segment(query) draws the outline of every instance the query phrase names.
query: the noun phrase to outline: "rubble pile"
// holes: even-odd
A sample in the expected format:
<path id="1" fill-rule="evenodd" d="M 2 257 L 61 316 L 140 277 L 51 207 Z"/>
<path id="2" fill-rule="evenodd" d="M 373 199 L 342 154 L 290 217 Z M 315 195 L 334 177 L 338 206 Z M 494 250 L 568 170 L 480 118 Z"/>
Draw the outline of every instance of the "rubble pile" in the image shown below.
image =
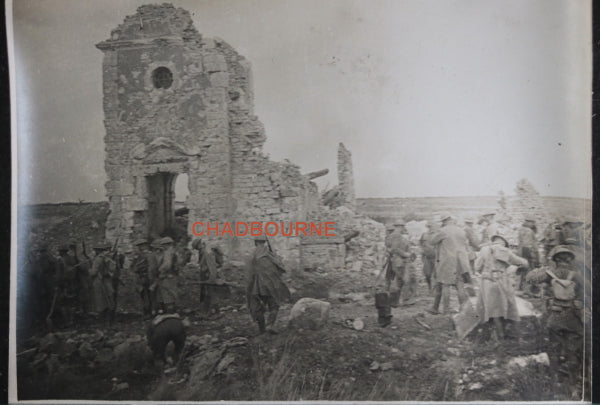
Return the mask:
<path id="1" fill-rule="evenodd" d="M 152 354 L 147 346 L 145 336 L 138 334 L 126 334 L 120 331 L 111 336 L 100 330 L 87 333 L 82 333 L 72 330 L 61 332 L 49 333 L 42 337 L 33 337 L 28 342 L 32 347 L 18 354 L 19 367 L 29 368 L 31 372 L 51 375 L 69 364 L 77 363 L 92 368 L 108 364 L 118 364 L 120 372 L 127 369 L 139 369 L 148 364 L 152 359 Z"/>

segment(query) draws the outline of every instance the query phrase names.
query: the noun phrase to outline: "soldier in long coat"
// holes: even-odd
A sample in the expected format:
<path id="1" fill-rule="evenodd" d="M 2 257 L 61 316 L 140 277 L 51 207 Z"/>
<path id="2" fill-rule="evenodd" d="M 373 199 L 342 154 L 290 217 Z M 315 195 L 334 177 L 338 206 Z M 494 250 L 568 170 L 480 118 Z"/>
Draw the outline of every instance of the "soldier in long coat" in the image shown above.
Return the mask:
<path id="1" fill-rule="evenodd" d="M 468 258 L 472 268 L 473 268 L 475 257 L 476 259 L 476 253 L 479 249 L 481 242 L 480 238 L 477 235 L 473 227 L 474 221 L 472 218 L 466 218 L 464 221 L 465 227 L 464 225 L 464 230 L 467 241 L 467 246 Z"/>
<path id="2" fill-rule="evenodd" d="M 405 223 L 402 221 L 397 221 L 394 225 L 394 230 L 386 236 L 385 244 L 387 249 L 389 261 L 385 276 L 386 282 L 386 291 L 390 291 L 391 284 L 395 279 L 396 285 L 389 295 L 389 300 L 392 307 L 398 306 L 400 297 L 404 286 L 407 285 L 405 293 L 404 299 L 408 301 L 412 298 L 416 284 L 416 278 L 414 274 L 414 267 L 411 265 L 414 260 L 414 255 L 411 251 L 409 242 L 405 235 Z"/>
<path id="3" fill-rule="evenodd" d="M 495 329 L 495 341 L 504 339 L 504 331 L 503 320 L 518 322 L 520 320 L 516 304 L 515 294 L 510 279 L 507 274 L 507 270 L 510 265 L 528 267 L 528 261 L 516 255 L 508 248 L 508 241 L 500 235 L 494 235 L 491 239 L 491 244 L 482 247 L 479 255 L 475 262 L 475 270 L 481 273 L 481 282 L 479 291 L 477 308 L 481 323 L 487 322 L 492 319 Z"/>
<path id="4" fill-rule="evenodd" d="M 276 320 L 280 304 L 291 299 L 290 291 L 281 278 L 281 274 L 286 271 L 280 259 L 272 252 L 267 244 L 267 240 L 265 236 L 260 236 L 255 239 L 255 249 L 246 266 L 247 279 L 246 290 L 248 308 L 253 320 L 258 324 L 260 334 L 268 331 L 271 333 L 276 333 L 273 327 Z M 269 313 L 265 323 L 265 315 L 267 309 Z"/>
<path id="5" fill-rule="evenodd" d="M 422 271 L 428 285 L 430 292 L 432 288 L 432 279 L 435 268 L 435 247 L 431 244 L 431 240 L 436 233 L 438 232 L 435 228 L 434 222 L 428 221 L 427 225 L 429 229 L 421 235 L 420 241 L 421 251 L 421 255 L 423 266 Z"/>
<path id="6" fill-rule="evenodd" d="M 137 276 L 137 289 L 140 296 L 144 316 L 148 317 L 152 315 L 152 310 L 155 306 L 153 300 L 154 296 L 150 290 L 150 287 L 154 281 L 149 270 L 149 257 L 150 253 L 148 249 L 148 241 L 145 239 L 140 239 L 134 242 L 134 252 L 132 260 L 132 270 Z"/>
<path id="7" fill-rule="evenodd" d="M 113 277 L 116 266 L 114 262 L 107 256 L 111 245 L 101 244 L 94 247 L 95 255 L 92 260 L 92 264 L 89 271 L 91 282 L 92 313 L 108 316 L 111 321 L 116 308 L 114 300 L 113 281 Z"/>
<path id="8" fill-rule="evenodd" d="M 178 289 L 178 259 L 175 252 L 173 239 L 169 237 L 165 237 L 161 239 L 161 252 L 158 258 L 158 275 L 159 281 L 158 283 L 159 293 L 164 311 L 170 313 L 176 312 L 179 298 Z"/>
<path id="9" fill-rule="evenodd" d="M 428 311 L 435 314 L 439 313 L 439 306 L 441 301 L 443 306 L 443 313 L 448 313 L 449 309 L 450 289 L 453 285 L 456 288 L 459 302 L 462 305 L 468 298 L 464 289 L 463 273 L 469 273 L 470 269 L 467 255 L 466 238 L 464 231 L 456 225 L 454 218 L 448 214 L 441 215 L 442 227 L 440 231 L 432 238 L 431 243 L 436 249 L 436 263 L 434 277 L 435 282 L 434 293 L 434 300 L 433 307 Z"/>
<path id="10" fill-rule="evenodd" d="M 201 283 L 200 294 L 200 300 L 201 306 L 204 311 L 209 311 L 212 305 L 211 288 L 208 284 L 213 284 L 216 282 L 217 274 L 217 264 L 212 249 L 208 249 L 205 243 L 200 239 L 195 239 L 192 243 L 192 248 L 198 250 L 198 260 L 200 276 Z"/>

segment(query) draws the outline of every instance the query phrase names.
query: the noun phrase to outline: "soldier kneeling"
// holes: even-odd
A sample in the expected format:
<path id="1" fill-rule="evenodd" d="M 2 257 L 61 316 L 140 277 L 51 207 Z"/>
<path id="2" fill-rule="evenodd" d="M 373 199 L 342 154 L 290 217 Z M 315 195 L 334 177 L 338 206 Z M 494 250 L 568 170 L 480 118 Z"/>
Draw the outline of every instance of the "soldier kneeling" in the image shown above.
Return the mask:
<path id="1" fill-rule="evenodd" d="M 169 342 L 173 342 L 174 346 L 174 353 L 172 359 L 175 366 L 178 362 L 184 346 L 186 337 L 184 325 L 178 314 L 159 314 L 152 320 L 147 332 L 147 339 L 148 345 L 153 352 L 155 364 L 163 366 L 167 363 L 166 354 L 166 349 Z"/>

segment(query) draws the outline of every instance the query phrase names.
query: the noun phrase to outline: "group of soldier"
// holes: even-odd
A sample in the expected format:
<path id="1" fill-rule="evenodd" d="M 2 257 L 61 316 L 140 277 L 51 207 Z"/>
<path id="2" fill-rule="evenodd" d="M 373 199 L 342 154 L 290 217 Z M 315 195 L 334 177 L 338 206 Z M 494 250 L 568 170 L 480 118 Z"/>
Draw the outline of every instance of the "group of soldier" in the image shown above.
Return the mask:
<path id="1" fill-rule="evenodd" d="M 148 334 L 148 341 L 158 358 L 164 357 L 164 348 L 169 341 L 174 341 L 179 348 L 185 335 L 177 312 L 180 304 L 180 270 L 191 262 L 192 254 L 188 248 L 189 239 L 182 237 L 177 243 L 169 236 L 153 239 L 138 239 L 133 242 L 133 251 L 127 256 L 116 252 L 116 246 L 103 243 L 93 246 L 94 255 L 88 256 L 83 242 L 79 252 L 75 243 L 57 247 L 58 256 L 52 255 L 45 246 L 34 250 L 23 267 L 25 271 L 20 273 L 19 296 L 19 329 L 25 331 L 41 326 L 58 323 L 64 327 L 72 326 L 76 316 L 80 319 L 92 318 L 113 323 L 116 314 L 119 286 L 123 284 L 120 275 L 125 266 L 135 275 L 137 291 L 145 319 L 152 319 Z M 260 333 L 268 332 L 275 333 L 274 325 L 281 303 L 290 299 L 290 292 L 280 276 L 286 271 L 280 258 L 273 251 L 265 235 L 255 238 L 255 250 L 248 259 L 246 269 L 247 282 L 246 289 L 248 310 Z M 215 310 L 210 287 L 217 283 L 218 271 L 223 263 L 223 253 L 217 245 L 209 246 L 201 239 L 195 239 L 189 245 L 197 254 L 196 270 L 200 279 L 199 296 L 200 310 L 210 313 Z"/>
<path id="2" fill-rule="evenodd" d="M 442 214 L 438 222 L 428 221 L 428 230 L 421 235 L 419 242 L 423 275 L 434 298 L 432 307 L 427 310 L 433 314 L 450 314 L 450 293 L 455 288 L 461 308 L 475 293 L 474 280 L 478 279 L 477 310 L 481 323 L 492 323 L 492 335 L 497 343 L 503 340 L 505 325 L 509 322 L 516 326 L 519 319 L 515 296 L 515 286 L 525 295 L 547 297 L 547 325 L 551 340 L 564 352 L 580 358 L 584 323 L 590 321 L 583 314 L 585 296 L 591 292 L 589 245 L 580 220 L 573 218 L 555 221 L 543 232 L 543 250 L 539 247 L 535 220 L 527 217 L 518 231 L 518 244 L 511 246 L 494 219 L 494 213 L 485 213 L 477 223 L 483 228 L 481 234 L 475 231 L 473 218 L 466 218 L 462 227 L 451 214 Z M 46 248 L 37 249 L 26 266 L 24 285 L 20 289 L 20 313 L 25 315 L 25 324 L 59 317 L 66 326 L 71 326 L 76 314 L 113 321 L 116 311 L 121 272 L 126 264 L 137 277 L 137 290 L 145 318 L 153 318 L 147 339 L 158 357 L 164 357 L 164 349 L 169 340 L 181 345 L 183 328 L 177 314 L 179 299 L 179 271 L 192 259 L 187 237 L 183 237 L 176 243 L 170 236 L 152 240 L 140 239 L 133 242 L 133 252 L 127 259 L 109 244 L 99 244 L 93 247 L 94 255 L 88 257 L 84 243 L 80 254 L 75 243 L 59 247 L 57 257 L 52 256 Z M 281 303 L 290 300 L 290 292 L 281 277 L 286 270 L 281 260 L 273 251 L 267 238 L 262 236 L 254 239 L 255 249 L 246 264 L 246 288 L 247 308 L 260 333 L 276 333 L 274 326 Z M 399 220 L 390 228 L 386 237 L 387 259 L 381 274 L 385 271 L 385 292 L 375 293 L 379 325 L 386 328 L 391 322 L 391 307 L 399 307 L 402 296 L 404 305 L 414 305 L 417 290 L 416 253 L 409 241 L 405 223 Z M 197 253 L 197 267 L 200 277 L 199 299 L 202 309 L 210 311 L 212 307 L 210 286 L 216 282 L 218 269 L 223 265 L 223 254 L 217 246 L 209 246 L 201 239 L 194 239 L 190 245 Z M 508 273 L 511 267 L 518 281 Z"/>
<path id="3" fill-rule="evenodd" d="M 450 313 L 450 289 L 456 289 L 460 309 L 475 294 L 473 274 L 478 273 L 478 289 L 476 310 L 481 323 L 489 322 L 492 326 L 492 336 L 497 345 L 505 338 L 504 327 L 509 323 L 513 324 L 516 336 L 521 341 L 516 323 L 520 320 L 515 298 L 517 294 L 527 297 L 546 299 L 546 324 L 552 343 L 558 345 L 561 352 L 573 356 L 581 356 L 584 323 L 589 322 L 589 316 L 583 312 L 585 296 L 589 302 L 591 283 L 589 240 L 586 236 L 583 222 L 576 218 L 559 218 L 545 229 L 541 242 L 543 250 L 538 242 L 536 220 L 528 216 L 518 230 L 518 244 L 511 245 L 501 231 L 502 227 L 494 219 L 495 214 L 491 212 L 483 215 L 477 223 L 483 228 L 479 236 L 474 227 L 475 219 L 467 218 L 461 228 L 451 214 L 441 214 L 439 224 L 428 220 L 428 230 L 420 237 L 420 249 L 423 275 L 434 298 L 432 307 L 427 310 L 433 314 L 440 314 L 440 303 L 443 315 Z M 386 283 L 385 291 L 376 292 L 376 304 L 380 326 L 385 327 L 391 323 L 391 307 L 399 306 L 402 295 L 404 305 L 413 305 L 416 289 L 415 254 L 411 248 L 404 222 L 398 221 L 388 231 L 386 242 L 388 256 L 384 267 Z"/>

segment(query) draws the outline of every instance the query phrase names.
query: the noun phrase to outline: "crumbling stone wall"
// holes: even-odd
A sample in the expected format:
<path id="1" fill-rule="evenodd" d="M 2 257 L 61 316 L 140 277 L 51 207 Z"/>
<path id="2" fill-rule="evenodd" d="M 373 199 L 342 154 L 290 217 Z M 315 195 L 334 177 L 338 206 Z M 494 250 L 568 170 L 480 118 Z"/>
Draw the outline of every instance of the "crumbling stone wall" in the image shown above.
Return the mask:
<path id="1" fill-rule="evenodd" d="M 347 150 L 343 143 L 340 143 L 338 149 L 337 172 L 338 170 L 338 182 L 340 193 L 340 205 L 344 205 L 354 211 L 356 210 L 356 200 L 354 188 L 354 182 L 351 151 Z"/>
<path id="2" fill-rule="evenodd" d="M 126 17 L 123 23 L 111 32 L 110 38 L 96 45 L 104 53 L 103 68 L 106 160 L 105 167 L 108 177 L 106 185 L 110 211 L 106 226 L 106 238 L 110 241 L 118 240 L 119 249 L 130 251 L 132 240 L 141 237 L 155 237 L 172 223 L 175 176 L 184 173 L 188 174 L 188 235 L 194 222 L 221 222 L 314 221 L 317 217 L 327 219 L 327 212 L 323 211 L 317 186 L 300 173 L 299 167 L 287 162 L 279 163 L 270 161 L 261 150 L 266 139 L 263 126 L 253 112 L 252 76 L 249 62 L 223 40 L 203 37 L 195 28 L 188 12 L 168 4 L 140 6 L 135 15 Z M 300 237 L 280 237 L 272 241 L 278 252 L 291 268 L 299 268 L 301 260 L 315 261 L 310 252 L 335 251 L 344 256 L 344 245 L 332 240 L 328 248 L 323 247 L 325 241 L 319 241 L 318 248 L 311 248 L 311 241 L 302 241 Z M 238 259 L 249 253 L 253 245 L 251 237 L 213 237 L 207 239 L 220 245 L 230 259 Z M 346 189 L 351 178 L 345 174 Z"/>

